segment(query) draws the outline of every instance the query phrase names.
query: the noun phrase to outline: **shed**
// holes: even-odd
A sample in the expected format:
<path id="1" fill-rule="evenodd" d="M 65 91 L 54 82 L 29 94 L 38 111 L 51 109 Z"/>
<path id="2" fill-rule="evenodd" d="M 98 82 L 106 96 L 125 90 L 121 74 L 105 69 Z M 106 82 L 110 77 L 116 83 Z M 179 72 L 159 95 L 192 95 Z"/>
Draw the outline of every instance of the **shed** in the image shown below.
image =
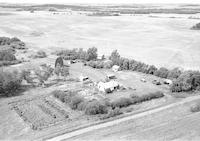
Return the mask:
<path id="1" fill-rule="evenodd" d="M 115 65 L 112 67 L 113 72 L 114 71 L 115 72 L 119 71 L 120 67 L 121 66 Z"/>
<path id="2" fill-rule="evenodd" d="M 89 79 L 89 77 L 85 76 L 81 76 L 80 75 L 79 80 L 83 82 L 84 81 L 85 81 Z"/>
<path id="3" fill-rule="evenodd" d="M 106 77 L 109 79 L 115 79 L 117 77 L 113 74 L 108 74 Z"/>
<path id="4" fill-rule="evenodd" d="M 172 80 L 168 79 L 165 79 L 164 82 L 164 84 L 171 85 L 173 83 Z"/>

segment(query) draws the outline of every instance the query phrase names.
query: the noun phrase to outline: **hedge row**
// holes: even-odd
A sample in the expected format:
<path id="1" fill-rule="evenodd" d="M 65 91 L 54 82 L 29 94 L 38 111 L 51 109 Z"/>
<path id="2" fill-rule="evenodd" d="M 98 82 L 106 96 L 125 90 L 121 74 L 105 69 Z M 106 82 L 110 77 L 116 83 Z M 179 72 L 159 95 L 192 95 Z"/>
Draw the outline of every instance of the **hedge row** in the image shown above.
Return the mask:
<path id="1" fill-rule="evenodd" d="M 114 109 L 118 107 L 118 108 L 127 107 L 130 105 L 137 104 L 142 102 L 149 101 L 153 99 L 155 99 L 163 97 L 164 95 L 163 93 L 158 91 L 158 92 L 153 93 L 149 93 L 148 95 L 137 96 L 133 95 L 128 98 L 120 98 L 116 100 L 111 103 L 111 107 Z"/>
<path id="2" fill-rule="evenodd" d="M 120 108 L 124 107 L 128 107 L 130 105 L 135 104 L 154 99 L 163 97 L 165 95 L 161 92 L 158 92 L 152 93 L 138 97 L 139 96 L 131 96 L 128 98 L 120 98 L 110 103 L 107 99 L 101 100 L 103 101 L 93 100 L 87 100 L 73 92 L 68 92 L 66 93 L 62 91 L 54 91 L 52 94 L 57 98 L 61 100 L 64 103 L 68 104 L 71 108 L 71 109 L 76 110 L 84 111 L 86 115 L 87 114 L 90 115 L 103 114 L 107 114 L 106 118 L 107 117 L 111 117 L 122 114 Z M 113 108 L 110 110 L 108 109 Z"/>

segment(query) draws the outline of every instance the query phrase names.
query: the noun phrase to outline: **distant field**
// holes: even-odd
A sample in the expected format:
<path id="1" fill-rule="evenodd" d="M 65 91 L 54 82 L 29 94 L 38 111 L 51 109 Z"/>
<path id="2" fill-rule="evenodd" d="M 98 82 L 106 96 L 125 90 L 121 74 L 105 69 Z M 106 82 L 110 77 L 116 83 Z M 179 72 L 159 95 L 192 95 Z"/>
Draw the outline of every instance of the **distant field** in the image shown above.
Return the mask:
<path id="1" fill-rule="evenodd" d="M 17 15 L 9 15 L 1 16 L 0 35 L 5 36 L 17 36 L 28 44 L 32 49 L 43 49 L 49 52 L 63 48 L 88 48 L 94 46 L 99 49 L 99 53 L 109 55 L 113 49 L 118 49 L 122 56 L 129 57 L 152 64 L 159 66 L 172 67 L 179 66 L 188 69 L 200 69 L 200 46 L 199 48 L 200 40 L 200 32 L 190 30 L 191 27 L 199 21 L 197 20 L 187 18 L 191 16 L 199 16 L 197 15 L 184 15 L 172 14 L 168 15 L 164 14 L 155 14 L 156 18 L 149 15 L 121 16 L 96 17 L 77 15 L 67 15 L 65 12 L 55 15 L 49 12 L 35 12 L 35 13 L 25 12 L 12 12 Z"/>

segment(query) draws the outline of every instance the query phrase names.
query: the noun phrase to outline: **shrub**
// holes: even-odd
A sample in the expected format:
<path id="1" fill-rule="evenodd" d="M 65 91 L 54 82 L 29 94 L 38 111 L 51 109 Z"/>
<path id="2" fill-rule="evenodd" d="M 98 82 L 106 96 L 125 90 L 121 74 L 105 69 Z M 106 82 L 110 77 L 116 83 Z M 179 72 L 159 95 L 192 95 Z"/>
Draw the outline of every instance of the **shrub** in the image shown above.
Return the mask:
<path id="1" fill-rule="evenodd" d="M 60 90 L 55 90 L 52 92 L 51 93 L 54 97 L 59 98 L 61 94 L 62 95 L 65 95 L 66 93 Z"/>
<path id="2" fill-rule="evenodd" d="M 200 110 L 200 104 L 198 103 L 194 104 L 196 105 L 191 106 L 190 111 L 193 112 L 199 112 Z"/>
<path id="3" fill-rule="evenodd" d="M 111 105 L 113 109 L 116 107 L 123 108 L 121 107 L 126 107 L 132 104 L 131 98 L 127 98 L 121 97 L 123 98 L 120 98 L 114 101 L 114 103 L 113 101 Z"/>
<path id="4" fill-rule="evenodd" d="M 12 96 L 16 95 L 16 93 L 19 89 L 20 91 L 22 79 L 20 73 L 16 71 L 12 72 L 5 72 L 1 71 L 0 76 L 0 94 L 4 96 Z"/>
<path id="5" fill-rule="evenodd" d="M 3 66 L 13 65 L 21 63 L 21 61 L 17 60 L 13 61 L 0 61 L 0 67 Z"/>
<path id="6" fill-rule="evenodd" d="M 15 61 L 16 59 L 16 57 L 14 56 L 15 55 L 10 52 L 11 51 L 4 50 L 2 51 L 0 51 L 0 61 Z"/>
<path id="7" fill-rule="evenodd" d="M 87 105 L 89 102 L 90 101 L 84 100 L 80 102 L 77 107 L 78 110 L 83 111 L 85 110 Z"/>
<path id="8" fill-rule="evenodd" d="M 107 116 L 108 116 L 108 118 L 117 116 L 122 114 L 123 112 L 119 109 L 121 108 L 116 107 L 118 108 L 112 109 L 110 110 Z"/>
<path id="9" fill-rule="evenodd" d="M 196 30 L 200 30 L 200 23 L 198 23 L 191 28 L 191 29 Z"/>
<path id="10" fill-rule="evenodd" d="M 72 97 L 70 102 L 69 105 L 71 108 L 72 109 L 74 110 L 77 109 L 79 104 L 84 101 L 83 97 L 77 95 Z"/>
<path id="11" fill-rule="evenodd" d="M 85 113 L 89 115 L 104 114 L 105 114 L 109 111 L 107 111 L 107 106 L 103 104 L 96 100 L 94 100 L 90 102 L 86 105 Z"/>
<path id="12" fill-rule="evenodd" d="M 47 57 L 46 53 L 43 51 L 38 51 L 36 55 L 34 56 L 37 58 L 43 58 Z"/>
<path id="13" fill-rule="evenodd" d="M 56 66 L 55 71 L 54 69 L 54 73 L 58 76 L 60 75 L 65 77 L 69 75 L 69 68 L 65 66 L 61 67 L 60 66 Z"/>
<path id="14" fill-rule="evenodd" d="M 117 107 L 120 108 L 124 107 L 128 107 L 130 105 L 140 103 L 146 101 L 148 101 L 154 99 L 163 97 L 164 95 L 162 92 L 158 91 L 154 93 L 149 93 L 148 95 L 144 95 L 140 96 L 132 95 L 128 98 L 125 98 L 123 97 L 116 100 L 111 103 L 111 106 L 113 109 Z"/>

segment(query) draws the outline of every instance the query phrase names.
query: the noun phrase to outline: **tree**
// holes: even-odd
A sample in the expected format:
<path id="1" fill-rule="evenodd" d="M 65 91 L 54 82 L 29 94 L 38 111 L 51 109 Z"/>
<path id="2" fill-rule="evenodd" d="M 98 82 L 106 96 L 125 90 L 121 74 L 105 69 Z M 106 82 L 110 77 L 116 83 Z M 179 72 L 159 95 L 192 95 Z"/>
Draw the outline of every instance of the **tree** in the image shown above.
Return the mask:
<path id="1" fill-rule="evenodd" d="M 96 60 L 98 55 L 97 54 L 97 48 L 96 47 L 91 47 L 93 48 L 89 48 L 87 51 L 87 61 L 94 60 Z"/>
<path id="2" fill-rule="evenodd" d="M 178 68 L 173 68 L 175 69 L 170 70 L 168 76 L 168 78 L 173 79 L 177 79 L 181 74 L 182 73 L 180 69 Z"/>
<path id="3" fill-rule="evenodd" d="M 8 72 L 1 71 L 0 74 L 0 94 L 4 96 L 12 96 L 16 95 L 16 92 L 21 88 L 21 84 L 22 80 L 20 73 L 18 71 Z"/>
<path id="4" fill-rule="evenodd" d="M 112 55 L 108 58 L 113 62 L 114 65 L 119 65 L 120 59 L 120 55 L 117 50 L 114 50 L 111 54 Z"/>
<path id="5" fill-rule="evenodd" d="M 62 57 L 58 57 L 55 62 L 55 69 L 57 66 L 62 67 L 63 67 L 64 63 Z"/>
<path id="6" fill-rule="evenodd" d="M 102 55 L 101 60 L 105 60 L 105 55 Z"/>
<path id="7" fill-rule="evenodd" d="M 16 58 L 14 54 L 7 50 L 2 50 L 4 51 L 0 51 L 0 61 L 12 61 L 16 60 Z"/>
<path id="8" fill-rule="evenodd" d="M 128 59 L 124 59 L 123 62 L 122 67 L 120 67 L 124 70 L 129 70 L 129 60 Z"/>
<path id="9" fill-rule="evenodd" d="M 167 68 L 161 67 L 160 69 L 155 72 L 155 75 L 162 78 L 167 78 L 169 73 L 169 70 Z"/>

